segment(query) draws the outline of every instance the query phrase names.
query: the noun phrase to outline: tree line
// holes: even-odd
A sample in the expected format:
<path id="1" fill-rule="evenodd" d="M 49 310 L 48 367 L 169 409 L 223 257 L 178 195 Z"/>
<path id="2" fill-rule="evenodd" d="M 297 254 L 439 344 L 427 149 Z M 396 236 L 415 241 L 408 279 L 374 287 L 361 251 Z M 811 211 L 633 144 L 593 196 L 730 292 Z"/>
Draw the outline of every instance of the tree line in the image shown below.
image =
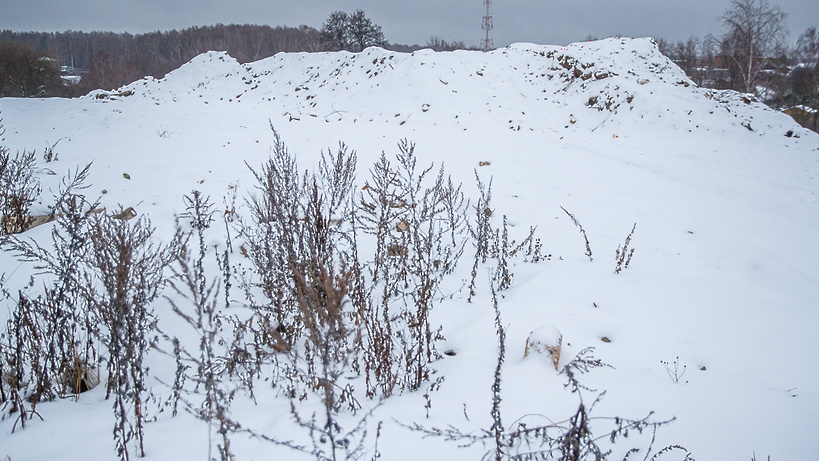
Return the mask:
<path id="1" fill-rule="evenodd" d="M 68 31 L 55 33 L 0 31 L 0 71 L 0 96 L 72 96 L 86 93 L 94 89 L 108 89 L 115 88 L 147 76 L 161 77 L 198 55 L 209 50 L 225 51 L 241 62 L 255 61 L 282 52 L 320 51 L 319 31 L 311 27 L 276 27 L 253 25 L 219 25 L 134 35 L 127 33 Z M 23 88 L 5 67 L 21 68 L 36 73 L 32 68 L 38 61 L 49 69 L 43 77 L 49 80 L 49 84 Z M 67 73 L 76 73 L 82 77 L 78 86 L 62 85 L 52 77 L 55 69 L 59 73 L 61 65 Z"/>
<path id="2" fill-rule="evenodd" d="M 212 50 L 225 51 L 242 63 L 260 60 L 280 52 L 360 51 L 370 46 L 377 46 L 400 52 L 409 52 L 423 48 L 430 48 L 440 51 L 468 48 L 462 41 L 449 42 L 432 35 L 425 46 L 392 44 L 386 40 L 381 27 L 368 18 L 361 9 L 350 13 L 336 11 L 330 14 L 320 30 L 304 25 L 297 27 L 223 24 L 133 35 L 129 33 L 67 31 L 63 32 L 20 32 L 0 30 L 0 97 L 79 96 L 95 89 L 113 89 L 147 76 L 160 78 L 200 54 Z"/>

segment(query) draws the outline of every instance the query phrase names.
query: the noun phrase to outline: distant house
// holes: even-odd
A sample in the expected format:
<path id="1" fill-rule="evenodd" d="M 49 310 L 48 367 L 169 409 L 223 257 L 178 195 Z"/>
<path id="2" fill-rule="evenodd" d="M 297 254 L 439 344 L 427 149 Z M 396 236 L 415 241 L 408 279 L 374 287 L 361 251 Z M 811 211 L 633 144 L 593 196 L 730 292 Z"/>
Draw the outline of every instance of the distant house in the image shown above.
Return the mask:
<path id="1" fill-rule="evenodd" d="M 64 65 L 60 67 L 60 74 L 61 78 L 65 84 L 72 85 L 76 85 L 80 83 L 84 74 L 88 74 L 87 70 L 80 69 L 73 66 L 68 66 Z"/>
<path id="2" fill-rule="evenodd" d="M 81 76 L 69 75 L 61 75 L 61 78 L 65 84 L 70 85 L 77 85 L 81 82 L 82 78 Z"/>

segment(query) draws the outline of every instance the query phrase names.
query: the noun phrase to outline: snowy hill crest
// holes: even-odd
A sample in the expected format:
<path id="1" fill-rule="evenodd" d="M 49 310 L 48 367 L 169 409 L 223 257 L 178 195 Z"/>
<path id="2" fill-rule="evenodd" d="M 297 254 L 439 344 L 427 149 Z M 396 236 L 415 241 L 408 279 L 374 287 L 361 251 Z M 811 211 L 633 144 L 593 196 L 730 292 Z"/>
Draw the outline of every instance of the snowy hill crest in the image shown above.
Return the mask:
<path id="1" fill-rule="evenodd" d="M 594 129 L 611 120 L 644 118 L 657 103 L 646 104 L 647 99 L 668 99 L 668 108 L 681 115 L 692 111 L 697 105 L 685 106 L 685 100 L 709 99 L 712 103 L 698 105 L 710 112 L 723 111 L 740 115 L 734 126 L 786 132 L 793 127 L 786 119 L 754 123 L 743 107 L 752 104 L 757 112 L 766 107 L 733 92 L 700 89 L 672 62 L 660 53 L 652 39 L 613 38 L 599 41 L 577 43 L 562 47 L 518 43 L 487 53 L 468 51 L 439 53 L 423 50 L 412 53 L 396 53 L 372 47 L 361 53 L 284 53 L 259 61 L 243 65 L 223 52 L 205 53 L 159 80 L 147 78 L 111 92 L 97 91 L 88 96 L 103 101 L 129 96 L 164 103 L 199 100 L 202 104 L 235 103 L 258 105 L 295 121 L 309 117 L 333 121 L 348 119 L 361 122 L 393 117 L 398 123 L 411 123 L 419 118 L 449 119 L 465 127 L 476 118 L 489 117 L 514 129 L 558 129 L 577 124 L 577 128 Z M 708 124 L 705 116 L 698 123 L 692 119 L 691 125 Z M 533 126 L 531 120 L 542 120 L 545 125 Z M 701 109 L 694 118 L 704 115 Z"/>

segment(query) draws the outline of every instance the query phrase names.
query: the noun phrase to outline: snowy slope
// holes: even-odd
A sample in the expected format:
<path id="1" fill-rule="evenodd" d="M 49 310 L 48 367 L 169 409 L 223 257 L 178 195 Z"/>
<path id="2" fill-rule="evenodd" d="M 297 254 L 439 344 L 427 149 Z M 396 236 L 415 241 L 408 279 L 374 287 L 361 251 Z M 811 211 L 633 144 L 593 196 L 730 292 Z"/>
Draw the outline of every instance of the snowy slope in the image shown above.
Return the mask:
<path id="1" fill-rule="evenodd" d="M 244 198 L 254 185 L 250 169 L 268 159 L 274 126 L 303 168 L 314 168 L 321 152 L 343 142 L 359 153 L 359 185 L 382 150 L 392 156 L 400 139 L 414 141 L 420 161 L 442 163 L 475 202 L 475 168 L 484 181 L 493 178 L 494 226 L 507 214 L 514 238 L 521 239 L 532 225 L 552 259 L 535 264 L 516 262 L 514 283 L 499 303 L 508 334 L 503 386 L 505 422 L 533 412 L 558 420 L 569 417 L 578 403 L 544 361 L 522 359 L 527 334 L 543 325 L 555 325 L 563 335 L 562 364 L 583 348 L 594 345 L 596 355 L 615 368 L 592 371 L 583 382 L 607 393 L 595 413 L 639 418 L 654 410 L 659 419 L 678 418 L 658 432 L 655 447 L 682 444 L 699 459 L 811 459 L 819 411 L 817 329 L 819 325 L 819 246 L 815 243 L 819 222 L 819 136 L 745 95 L 698 88 L 647 39 L 616 38 L 561 47 L 518 44 L 492 52 L 394 53 L 375 48 L 359 53 L 282 54 L 243 66 L 219 51 L 203 54 L 162 79 L 145 79 L 111 92 L 99 91 L 75 100 L 0 99 L 7 147 L 29 150 L 58 142 L 59 161 L 41 165 L 44 189 L 54 188 L 61 175 L 93 160 L 90 192 L 108 209 L 130 206 L 150 217 L 160 237 L 169 239 L 184 195 L 195 189 L 211 195 L 217 204 L 234 189 Z M 472 248 L 468 247 L 459 269 L 443 288 L 455 296 L 432 311 L 456 355 L 434 363 L 446 382 L 433 394 L 428 420 L 421 392 L 392 397 L 376 408 L 372 421 L 385 421 L 379 447 L 383 459 L 479 459 L 484 450 L 427 438 L 399 426 L 415 422 L 441 427 L 451 424 L 471 431 L 489 427 L 492 377 L 497 348 L 491 299 L 484 291 L 476 302 L 467 303 L 462 281 L 469 278 Z M 15 461 L 33 459 L 114 459 L 110 404 L 99 387 L 79 399 L 39 405 L 45 419 L 11 435 L 14 417 L 0 421 L 0 455 Z M 148 460 L 203 459 L 207 454 L 207 427 L 190 417 L 162 414 L 145 429 Z M 233 413 L 250 426 L 296 438 L 286 399 L 272 397 L 257 404 L 238 401 Z M 238 459 L 302 459 L 285 449 L 237 436 L 233 446 Z M 3 253 L 0 267 L 12 292 L 30 280 L 31 269 Z M 631 267 L 615 275 L 614 254 L 636 222 Z M 586 259 L 583 239 L 561 206 L 574 213 L 587 231 L 595 261 Z M 675 383 L 660 361 L 673 362 L 677 357 L 686 374 Z M 156 353 L 151 370 L 159 376 L 169 368 Z M 28 232 L 45 243 L 49 225 Z M 169 312 L 165 299 L 154 304 L 159 315 Z M 158 383 L 155 392 L 168 395 Z"/>

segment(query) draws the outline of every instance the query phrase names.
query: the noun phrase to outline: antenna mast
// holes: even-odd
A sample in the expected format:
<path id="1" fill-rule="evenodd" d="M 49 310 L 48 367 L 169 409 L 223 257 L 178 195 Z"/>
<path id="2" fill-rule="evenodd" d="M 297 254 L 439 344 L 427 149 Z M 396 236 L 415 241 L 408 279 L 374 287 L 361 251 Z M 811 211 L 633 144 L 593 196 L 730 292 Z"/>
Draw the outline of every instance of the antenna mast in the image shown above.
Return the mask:
<path id="1" fill-rule="evenodd" d="M 493 28 L 493 17 L 491 13 L 490 8 L 492 4 L 492 0 L 484 0 L 485 11 L 482 22 L 482 28 L 485 32 L 485 37 L 481 39 L 481 47 L 483 51 L 489 51 L 494 49 L 494 45 L 493 38 L 490 37 L 490 32 Z"/>

